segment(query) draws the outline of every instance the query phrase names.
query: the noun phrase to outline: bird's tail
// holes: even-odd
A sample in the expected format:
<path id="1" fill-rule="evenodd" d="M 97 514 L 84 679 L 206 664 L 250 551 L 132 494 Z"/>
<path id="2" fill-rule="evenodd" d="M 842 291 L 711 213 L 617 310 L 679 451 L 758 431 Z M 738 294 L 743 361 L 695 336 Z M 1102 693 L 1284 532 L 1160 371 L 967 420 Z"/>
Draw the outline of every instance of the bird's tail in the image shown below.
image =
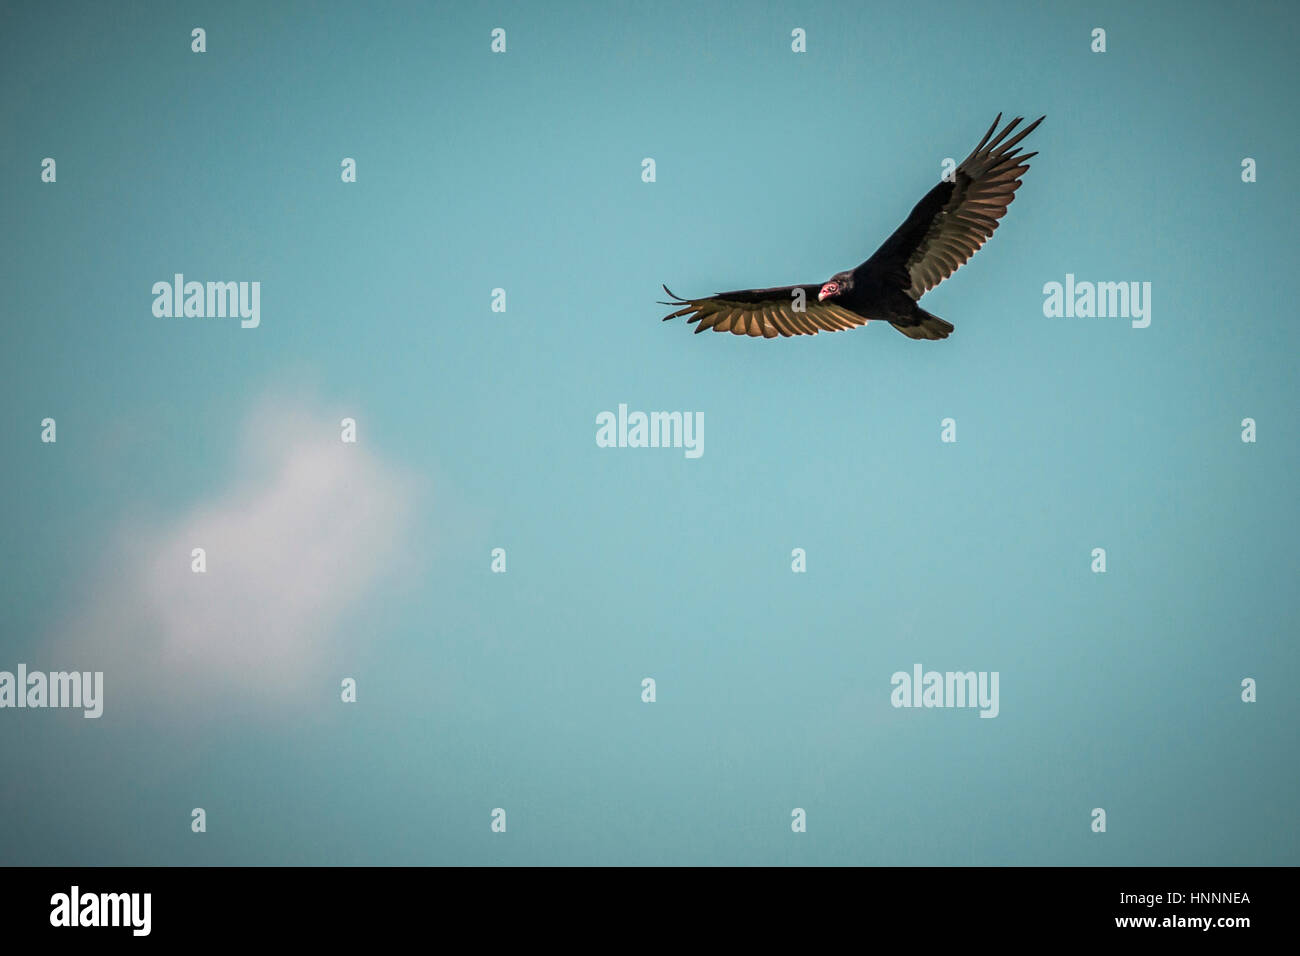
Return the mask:
<path id="1" fill-rule="evenodd" d="M 914 339 L 937 340 L 943 339 L 953 332 L 955 327 L 945 320 L 929 313 L 918 306 L 906 322 L 896 321 L 890 323 L 903 334 Z"/>

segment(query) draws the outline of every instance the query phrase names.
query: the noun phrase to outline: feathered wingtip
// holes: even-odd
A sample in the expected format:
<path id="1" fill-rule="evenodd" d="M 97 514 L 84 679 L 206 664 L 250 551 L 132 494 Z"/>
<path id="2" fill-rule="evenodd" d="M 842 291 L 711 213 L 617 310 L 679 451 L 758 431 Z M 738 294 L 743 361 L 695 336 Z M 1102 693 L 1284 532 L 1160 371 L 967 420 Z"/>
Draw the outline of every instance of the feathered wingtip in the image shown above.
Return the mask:
<path id="1" fill-rule="evenodd" d="M 1023 117 L 1015 117 L 994 136 L 1003 115 L 999 113 L 980 142 L 961 165 L 965 165 L 983 152 L 991 154 L 995 151 L 1010 158 L 1020 151 L 1010 152 L 1012 148 L 1037 128 L 1046 119 L 1045 114 L 1023 129 L 1011 139 L 1006 139 L 1023 121 Z M 1021 160 L 1029 158 L 1029 155 L 1021 157 Z"/>
<path id="2" fill-rule="evenodd" d="M 672 292 L 666 285 L 662 286 L 665 292 L 673 301 L 666 301 L 658 300 L 658 304 L 666 305 L 672 307 L 686 306 L 682 308 L 664 317 L 662 321 L 667 321 L 686 314 L 693 312 L 695 308 L 691 301 L 683 298 Z"/>
<path id="3" fill-rule="evenodd" d="M 663 283 L 662 288 L 672 301 L 666 301 L 658 300 L 658 304 L 669 305 L 669 306 L 686 304 L 689 300 L 682 298 L 673 292 Z"/>

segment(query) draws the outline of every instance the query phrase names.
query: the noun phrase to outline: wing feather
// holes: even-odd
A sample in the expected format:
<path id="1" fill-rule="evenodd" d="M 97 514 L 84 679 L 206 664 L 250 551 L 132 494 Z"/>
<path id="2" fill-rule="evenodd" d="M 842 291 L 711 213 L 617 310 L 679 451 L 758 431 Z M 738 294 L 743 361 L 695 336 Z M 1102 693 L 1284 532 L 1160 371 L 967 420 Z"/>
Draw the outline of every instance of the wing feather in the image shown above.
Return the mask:
<path id="1" fill-rule="evenodd" d="M 1038 152 L 1024 153 L 1016 146 L 1043 121 L 1042 117 L 1014 133 L 1023 118 L 1013 119 L 999 131 L 1000 113 L 976 147 L 954 171 L 953 181 L 937 184 L 914 208 L 908 218 L 870 258 L 855 270 L 855 282 L 867 276 L 899 283 L 913 299 L 917 299 L 955 272 L 990 239 L 1014 198 L 1030 159 Z"/>
<path id="2" fill-rule="evenodd" d="M 832 302 L 819 302 L 816 297 L 821 288 L 819 284 L 727 292 L 700 299 L 683 299 L 664 287 L 672 301 L 662 303 L 676 308 L 664 320 L 685 316 L 689 324 L 696 324 L 695 332 L 710 330 L 767 338 L 817 334 L 823 331 L 837 331 L 865 325 L 868 319 Z M 795 291 L 803 289 L 805 309 L 801 312 L 794 309 Z"/>

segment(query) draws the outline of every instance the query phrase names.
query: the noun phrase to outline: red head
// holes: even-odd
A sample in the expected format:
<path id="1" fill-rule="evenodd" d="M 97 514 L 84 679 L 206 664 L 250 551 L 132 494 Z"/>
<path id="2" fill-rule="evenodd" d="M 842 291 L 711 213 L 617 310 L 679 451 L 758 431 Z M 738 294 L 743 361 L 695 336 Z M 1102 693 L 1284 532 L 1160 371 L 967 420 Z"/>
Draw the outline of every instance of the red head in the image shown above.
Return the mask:
<path id="1" fill-rule="evenodd" d="M 822 286 L 818 295 L 818 300 L 821 301 L 842 295 L 850 290 L 853 284 L 851 273 L 842 273 L 832 277 Z"/>

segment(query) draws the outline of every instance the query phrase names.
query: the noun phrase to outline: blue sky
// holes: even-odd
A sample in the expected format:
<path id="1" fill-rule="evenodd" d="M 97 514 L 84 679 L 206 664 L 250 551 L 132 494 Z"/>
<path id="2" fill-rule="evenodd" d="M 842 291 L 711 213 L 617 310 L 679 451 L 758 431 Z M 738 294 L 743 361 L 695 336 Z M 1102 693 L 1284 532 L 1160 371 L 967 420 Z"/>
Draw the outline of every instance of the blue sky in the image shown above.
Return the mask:
<path id="1" fill-rule="evenodd" d="M 463 5 L 5 5 L 0 30 L 0 254 L 7 286 L 1 366 L 5 607 L 0 669 L 103 669 L 105 715 L 0 709 L 0 815 L 27 822 L 0 847 L 9 863 L 337 863 L 1296 864 L 1296 432 L 1292 190 L 1297 153 L 1293 6 L 953 4 L 659 4 L 637 9 L 566 3 Z M 661 323 L 660 282 L 684 294 L 822 280 L 865 259 L 998 114 L 1048 117 L 1027 144 L 1040 153 L 994 239 L 921 304 L 957 326 L 944 343 L 914 342 L 885 326 L 769 343 Z M 180 271 L 191 279 L 260 281 L 262 323 L 154 317 L 150 287 Z M 891 674 L 925 668 L 1000 672 L 1000 714 L 890 707 Z M 618 408 L 703 412 L 706 452 L 597 448 L 595 416 Z M 1043 316 L 1043 286 L 1077 279 L 1152 283 L 1152 322 Z M 188 549 L 206 542 L 211 570 L 192 576 Z M 355 446 L 337 440 L 343 416 L 359 423 Z M 190 833 L 190 808 L 208 810 L 208 833 Z M 344 676 L 358 680 L 357 704 L 338 700 Z M 1242 678 L 1258 680 L 1259 702 L 1240 701 Z M 1107 29 L 1107 53 L 1090 52 L 1092 28 Z M 357 159 L 357 183 L 340 182 L 342 158 Z M 1107 833 L 1090 832 L 1092 808 L 1107 809 Z M 791 573 L 791 549 L 806 549 L 808 573 Z M 507 30 L 507 53 L 489 51 L 492 28 Z M 207 29 L 207 53 L 190 52 L 193 27 Z M 790 832 L 793 807 L 808 811 L 807 833 Z M 790 52 L 793 28 L 807 30 L 808 53 Z M 489 831 L 494 807 L 507 809 L 507 833 Z M 1090 572 L 1094 547 L 1107 549 L 1107 573 Z M 39 441 L 45 417 L 57 419 L 57 443 Z M 1242 183 L 1242 158 L 1257 160 L 1258 182 Z M 490 311 L 492 289 L 507 289 L 507 312 Z M 957 443 L 939 441 L 945 417 L 957 420 Z M 1244 417 L 1257 420 L 1258 442 L 1240 441 Z M 42 158 L 57 160 L 57 182 L 41 182 Z M 642 678 L 657 680 L 657 702 L 641 702 Z"/>

